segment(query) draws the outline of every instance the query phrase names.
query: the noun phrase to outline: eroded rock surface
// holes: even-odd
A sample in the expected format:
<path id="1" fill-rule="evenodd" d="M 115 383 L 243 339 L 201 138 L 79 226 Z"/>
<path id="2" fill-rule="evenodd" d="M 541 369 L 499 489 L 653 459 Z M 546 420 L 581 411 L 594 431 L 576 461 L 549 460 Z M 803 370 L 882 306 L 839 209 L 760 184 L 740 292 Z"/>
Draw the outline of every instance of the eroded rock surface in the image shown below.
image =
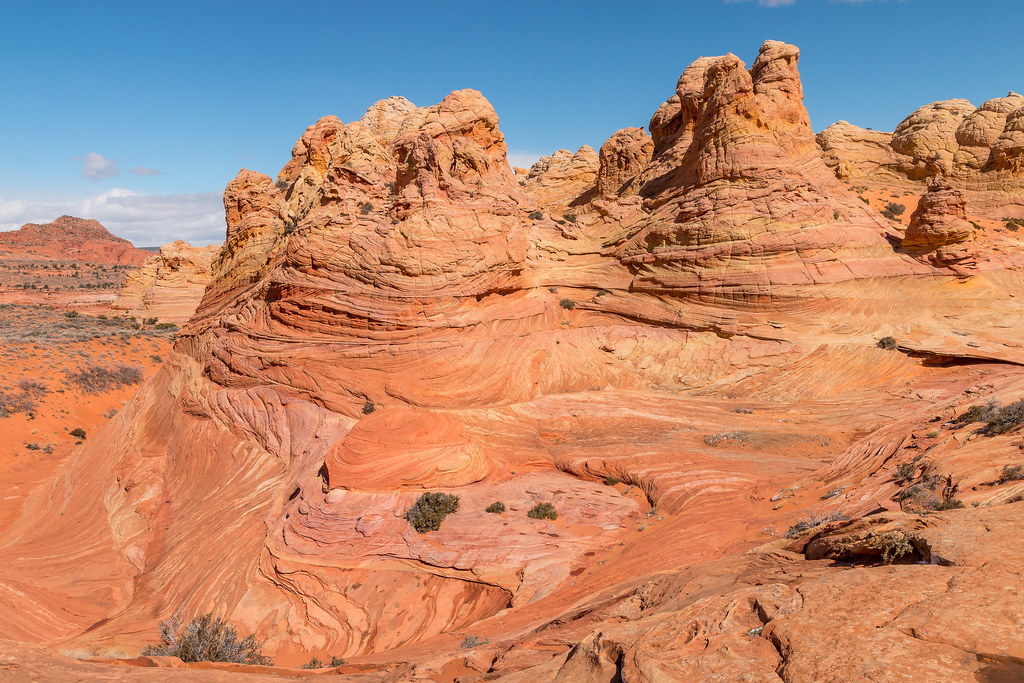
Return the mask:
<path id="1" fill-rule="evenodd" d="M 220 250 L 219 246 L 193 247 L 182 240 L 161 246 L 159 254 L 148 257 L 139 270 L 129 273 L 116 301 L 112 307 L 127 314 L 143 318 L 157 317 L 161 322 L 181 324 L 190 318 L 198 306 L 212 275 L 212 263 Z"/>
<path id="2" fill-rule="evenodd" d="M 305 130 L 276 179 L 244 169 L 226 188 L 227 242 L 212 264 L 213 279 L 160 372 L 44 486 L 33 493 L 0 537 L 0 630 L 16 640 L 79 648 L 140 648 L 169 614 L 214 610 L 261 638 L 281 666 L 343 655 L 368 677 L 386 680 L 654 680 L 698 678 L 822 680 L 924 673 L 951 680 L 1019 661 L 1007 634 L 1019 604 L 1002 611 L 969 586 L 1010 585 L 1021 566 L 1017 545 L 989 554 L 977 529 L 1008 533 L 1021 514 L 1010 483 L 994 484 L 1000 467 L 1020 459 L 1013 435 L 986 437 L 954 418 L 976 400 L 1013 400 L 1024 391 L 1019 326 L 1024 317 L 1019 249 L 959 273 L 897 247 L 902 234 L 844 186 L 822 159 L 803 106 L 796 47 L 769 40 L 749 70 L 736 55 L 697 59 L 644 131 L 626 128 L 595 152 L 555 154 L 524 177 L 512 175 L 495 111 L 480 93 L 463 89 L 426 108 L 392 97 L 349 124 L 327 116 Z M 961 629 L 921 638 L 923 611 L 957 600 L 947 595 L 959 579 L 991 628 L 982 638 Z M 417 534 L 404 515 L 425 490 L 456 494 L 461 504 L 435 531 Z M 860 551 L 888 531 L 914 535 L 913 551 L 948 563 L 887 565 Z M 807 535 L 780 540 L 802 516 L 842 513 L 864 526 L 881 508 L 886 529 L 806 523 Z M 939 186 L 918 227 L 960 215 L 956 194 Z M 952 497 L 974 507 L 918 517 Z M 555 520 L 527 516 L 539 502 L 555 506 Z"/>

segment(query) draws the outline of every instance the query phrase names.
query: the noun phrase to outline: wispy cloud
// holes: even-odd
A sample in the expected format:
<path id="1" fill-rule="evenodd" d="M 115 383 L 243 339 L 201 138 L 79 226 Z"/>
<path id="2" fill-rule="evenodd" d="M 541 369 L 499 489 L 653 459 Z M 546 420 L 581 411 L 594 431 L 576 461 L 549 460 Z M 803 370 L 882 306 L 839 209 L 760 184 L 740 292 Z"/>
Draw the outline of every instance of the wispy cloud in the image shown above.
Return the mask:
<path id="1" fill-rule="evenodd" d="M 83 159 L 81 176 L 95 180 L 116 177 L 119 173 L 116 159 L 107 159 L 100 154 L 95 152 L 89 152 Z"/>
<path id="2" fill-rule="evenodd" d="M 136 166 L 127 172 L 134 175 L 147 176 L 161 175 L 164 173 L 158 170 L 146 167 L 140 166 Z"/>
<path id="3" fill-rule="evenodd" d="M 25 223 L 44 223 L 64 214 L 97 220 L 114 234 L 128 239 L 138 246 L 153 246 L 181 239 L 195 245 L 218 244 L 223 241 L 226 228 L 221 194 L 216 192 L 168 195 L 141 195 L 122 188 L 114 189 L 76 201 L 32 202 L 16 198 L 10 199 L 0 198 L 0 230 L 16 229 Z"/>

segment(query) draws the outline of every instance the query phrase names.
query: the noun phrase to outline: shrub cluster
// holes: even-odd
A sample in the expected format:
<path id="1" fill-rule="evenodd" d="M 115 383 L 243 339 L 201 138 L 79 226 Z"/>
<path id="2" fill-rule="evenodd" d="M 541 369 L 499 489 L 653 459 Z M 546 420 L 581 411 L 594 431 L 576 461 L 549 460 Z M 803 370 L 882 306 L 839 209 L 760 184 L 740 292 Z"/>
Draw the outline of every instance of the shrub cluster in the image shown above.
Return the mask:
<path id="1" fill-rule="evenodd" d="M 984 405 L 980 404 L 973 405 L 956 419 L 957 424 L 964 425 L 983 421 L 987 424 L 981 431 L 988 436 L 995 436 L 1016 430 L 1024 423 L 1024 399 L 1020 399 L 1003 407 L 998 402 L 990 402 Z"/>
<path id="2" fill-rule="evenodd" d="M 414 505 L 406 511 L 405 517 L 420 534 L 439 530 L 441 523 L 446 516 L 457 511 L 459 506 L 459 499 L 456 495 L 436 492 L 429 492 L 421 495 Z"/>
<path id="3" fill-rule="evenodd" d="M 166 621 L 160 621 L 160 643 L 147 645 L 140 654 L 147 656 L 175 656 L 185 662 L 211 661 L 263 665 L 272 664 L 271 660 L 261 654 L 263 644 L 251 634 L 240 640 L 234 627 L 219 617 L 214 618 L 210 612 L 195 618 L 182 626 L 182 617 L 177 615 Z"/>
<path id="4" fill-rule="evenodd" d="M 546 502 L 542 502 L 536 504 L 527 514 L 529 518 L 538 519 L 556 520 L 558 516 L 557 512 L 552 503 Z"/>
<path id="5" fill-rule="evenodd" d="M 501 501 L 496 501 L 488 506 L 485 510 L 485 512 L 495 514 L 500 514 L 505 513 L 506 507 Z"/>
<path id="6" fill-rule="evenodd" d="M 817 515 L 811 514 L 807 517 L 801 519 L 796 522 L 787 530 L 786 537 L 791 539 L 799 536 L 809 530 L 829 522 L 838 521 L 845 521 L 851 518 L 845 514 L 837 511 L 827 515 Z"/>
<path id="7" fill-rule="evenodd" d="M 904 205 L 891 202 L 889 202 L 881 212 L 882 215 L 890 220 L 896 220 L 897 217 L 905 212 L 906 208 Z"/>
<path id="8" fill-rule="evenodd" d="M 142 378 L 141 368 L 122 364 L 107 366 L 91 364 L 68 375 L 70 381 L 86 393 L 96 394 L 126 386 L 140 383 Z"/>

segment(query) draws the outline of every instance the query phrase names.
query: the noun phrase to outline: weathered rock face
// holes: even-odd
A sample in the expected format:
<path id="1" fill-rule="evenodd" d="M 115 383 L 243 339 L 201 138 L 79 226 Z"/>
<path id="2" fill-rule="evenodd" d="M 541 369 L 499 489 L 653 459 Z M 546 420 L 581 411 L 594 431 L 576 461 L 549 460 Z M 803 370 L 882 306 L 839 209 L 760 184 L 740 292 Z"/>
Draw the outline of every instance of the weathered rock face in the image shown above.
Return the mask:
<path id="1" fill-rule="evenodd" d="M 520 175 L 523 188 L 534 198 L 546 206 L 557 212 L 561 208 L 586 201 L 593 188 L 600 166 L 598 154 L 590 146 L 582 146 L 574 154 L 566 150 L 559 150 L 550 156 L 542 157 L 528 170 Z"/>
<path id="2" fill-rule="evenodd" d="M 509 675 L 511 680 L 586 680 L 628 665 L 639 680 L 745 669 L 770 675 L 781 663 L 802 678 L 826 678 L 862 631 L 833 628 L 826 606 L 845 594 L 853 601 L 886 567 L 856 575 L 814 564 L 779 546 L 706 564 L 759 545 L 808 509 L 858 516 L 899 505 L 891 468 L 929 444 L 929 467 L 976 486 L 965 502 L 994 507 L 1003 493 L 980 484 L 1017 450 L 1008 437 L 983 450 L 961 429 L 925 422 L 963 410 L 966 390 L 979 391 L 973 361 L 986 362 L 986 381 L 1006 399 L 1024 390 L 1016 326 L 992 323 L 1024 316 L 1019 253 L 1009 254 L 965 279 L 893 248 L 896 232 L 843 187 L 821 159 L 802 104 L 796 47 L 769 41 L 749 71 L 736 56 L 700 59 L 684 71 L 673 95 L 652 118 L 650 142 L 638 129 L 614 135 L 601 158 L 592 151 L 550 159 L 533 179 L 512 176 L 496 114 L 479 92 L 462 90 L 425 109 L 392 97 L 349 124 L 327 116 L 306 130 L 276 179 L 243 169 L 224 192 L 228 234 L 202 301 L 157 376 L 44 487 L 0 534 L 0 594 L 0 631 L 22 640 L 75 646 L 136 648 L 154 636 L 159 617 L 214 610 L 261 638 L 285 664 L 336 654 L 393 680 Z M 428 535 L 412 530 L 404 513 L 427 490 L 457 494 L 460 508 Z M 856 604 L 868 634 L 899 616 L 916 573 L 895 575 L 884 604 Z M 886 627 L 870 643 L 894 639 L 923 659 L 949 652 Z M 968 645 L 958 639 L 948 660 L 969 671 Z M 557 520 L 537 520 L 526 514 L 538 503 L 554 504 Z M 948 573 L 929 577 L 922 599 L 939 594 Z M 814 597 L 807 610 L 791 586 L 799 576 Z M 875 346 L 887 334 L 899 334 L 899 352 Z"/>
<path id="3" fill-rule="evenodd" d="M 641 194 L 648 198 L 650 212 L 637 221 L 638 230 L 622 245 L 619 253 L 623 263 L 636 272 L 633 289 L 707 299 L 728 299 L 739 302 L 786 296 L 786 287 L 906 269 L 893 259 L 878 219 L 841 188 L 821 160 L 802 101 L 802 90 L 797 69 L 798 51 L 794 46 L 768 41 L 749 72 L 737 57 L 701 58 L 680 76 L 676 92 L 651 119 L 655 158 L 640 177 Z"/>
<path id="4" fill-rule="evenodd" d="M 603 197 L 624 194 L 629 190 L 625 185 L 640 173 L 652 159 L 654 143 L 642 128 L 627 128 L 617 132 L 602 145 L 599 157 L 600 164 L 597 179 L 597 194 Z"/>
<path id="5" fill-rule="evenodd" d="M 212 275 L 213 261 L 220 251 L 220 246 L 193 247 L 182 240 L 161 246 L 159 254 L 148 258 L 138 271 L 129 273 L 119 295 L 112 307 L 129 315 L 145 318 L 156 317 L 162 322 L 181 324 L 190 318 L 198 306 Z"/>
<path id="6" fill-rule="evenodd" d="M 947 180 L 940 175 L 929 180 L 927 193 L 921 199 L 917 208 L 912 215 L 910 224 L 900 245 L 905 249 L 916 251 L 930 251 L 940 248 L 972 241 L 974 237 L 974 228 L 967 219 L 967 202 L 962 192 L 958 190 Z"/>
<path id="7" fill-rule="evenodd" d="M 16 255 L 29 254 L 59 259 L 76 260 L 108 264 L 141 265 L 150 253 L 136 248 L 127 240 L 114 236 L 95 220 L 83 219 L 64 215 L 47 224 L 26 224 L 17 231 L 0 232 L 0 249 Z"/>
<path id="8" fill-rule="evenodd" d="M 1024 201 L 1021 197 L 1024 186 L 1024 132 L 1024 97 L 1011 91 L 1007 96 L 990 100 L 976 108 L 970 102 L 960 99 L 936 102 L 921 107 L 900 123 L 892 134 L 865 130 L 842 121 L 823 130 L 817 136 L 825 161 L 838 177 L 853 184 L 871 187 L 905 187 L 924 184 L 927 179 L 940 175 L 954 180 L 968 197 L 977 216 L 994 219 L 1013 216 L 1024 216 Z"/>

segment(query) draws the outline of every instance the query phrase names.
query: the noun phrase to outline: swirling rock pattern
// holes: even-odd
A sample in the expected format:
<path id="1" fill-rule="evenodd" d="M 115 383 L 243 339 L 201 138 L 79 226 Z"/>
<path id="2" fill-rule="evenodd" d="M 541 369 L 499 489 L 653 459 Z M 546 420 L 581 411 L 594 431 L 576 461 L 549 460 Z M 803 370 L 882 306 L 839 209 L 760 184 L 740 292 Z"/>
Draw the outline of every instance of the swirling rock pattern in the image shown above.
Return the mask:
<path id="1" fill-rule="evenodd" d="M 786 654 L 746 633 L 781 614 L 792 618 L 764 630 L 813 651 L 814 621 L 800 609 L 784 573 L 804 567 L 778 546 L 739 559 L 722 556 L 763 544 L 806 506 L 861 515 L 893 503 L 892 461 L 925 439 L 924 421 L 958 410 L 979 381 L 972 363 L 984 362 L 992 390 L 1007 398 L 1020 389 L 1022 289 L 1020 250 L 993 255 L 969 273 L 956 273 L 898 247 L 902 234 L 843 187 L 822 159 L 804 111 L 796 47 L 769 41 L 749 69 L 733 54 L 694 61 L 650 121 L 651 138 L 635 128 L 618 132 L 598 153 L 557 154 L 525 177 L 512 175 L 495 111 L 477 91 L 459 90 L 429 108 L 391 97 L 348 124 L 328 115 L 305 130 L 276 179 L 243 169 L 225 190 L 227 238 L 199 307 L 155 378 L 49 482 L 30 496 L 0 539 L 0 630 L 18 639 L 74 647 L 138 647 L 154 637 L 161 616 L 214 610 L 268 641 L 267 652 L 286 664 L 332 655 L 355 659 L 365 674 L 398 680 L 451 677 L 452 670 L 539 680 L 609 674 L 636 642 L 673 675 L 698 675 L 711 661 L 749 662 L 768 675 Z M 1010 451 L 1008 442 L 984 456 L 945 427 L 934 465 L 976 482 Z M 403 515 L 425 489 L 459 495 L 460 509 L 429 535 L 413 531 Z M 712 619 L 716 646 L 677 657 L 690 619 Z M 790 664 L 809 679 L 833 670 L 836 659 L 799 655 Z M 653 641 L 625 626 L 599 634 L 606 625 L 651 618 Z M 526 512 L 542 501 L 555 505 L 557 520 L 532 520 Z M 824 605 L 841 592 L 824 579 L 813 586 Z M 459 647 L 469 635 L 492 641 L 484 649 Z M 883 334 L 898 338 L 896 352 L 875 346 Z M 967 501 L 988 504 L 997 498 L 980 489 Z M 844 652 L 856 642 L 838 639 L 827 647 Z M 737 572 L 764 587 L 737 586 Z M 484 511 L 492 502 L 504 502 L 503 515 Z"/>
<path id="2" fill-rule="evenodd" d="M 128 274 L 116 301 L 111 305 L 114 309 L 123 311 L 127 314 L 143 318 L 157 317 L 161 322 L 180 324 L 191 318 L 199 304 L 212 275 L 212 262 L 221 249 L 217 246 L 194 247 L 181 240 L 161 246 L 159 254 L 146 259 L 139 270 Z"/>

